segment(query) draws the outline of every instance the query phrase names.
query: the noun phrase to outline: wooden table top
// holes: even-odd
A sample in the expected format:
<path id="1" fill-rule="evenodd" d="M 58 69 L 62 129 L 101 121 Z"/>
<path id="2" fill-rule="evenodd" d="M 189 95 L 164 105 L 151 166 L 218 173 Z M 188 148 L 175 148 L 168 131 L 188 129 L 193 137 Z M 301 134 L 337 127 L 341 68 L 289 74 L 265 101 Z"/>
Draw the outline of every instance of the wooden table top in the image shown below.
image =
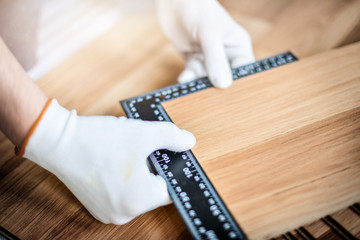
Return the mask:
<path id="1" fill-rule="evenodd" d="M 88 115 L 93 114 L 124 115 L 119 103 L 121 100 L 176 83 L 176 79 L 183 67 L 182 59 L 162 34 L 153 13 L 130 17 L 110 31 L 77 53 L 37 82 L 48 96 L 57 98 L 60 104 L 70 109 L 76 108 L 80 114 Z M 18 158 L 13 155 L 13 146 L 1 132 L 0 135 L 0 225 L 22 239 L 184 239 L 191 237 L 173 205 L 154 210 L 141 216 L 124 226 L 105 225 L 95 220 L 82 206 L 64 185 L 53 175 L 26 159 Z M 245 26 L 253 36 L 254 48 L 257 58 L 262 58 L 282 51 L 291 50 L 300 58 L 322 52 L 332 48 L 360 40 L 358 28 L 360 16 L 360 1 L 333 0 L 325 2 L 296 0 L 292 1 L 282 0 L 277 1 L 261 0 L 255 4 L 251 1 L 223 0 L 225 7 L 232 13 L 236 20 Z M 306 228 L 316 237 L 325 236 L 329 228 L 321 223 Z M 338 216 L 343 216 L 341 211 Z"/>

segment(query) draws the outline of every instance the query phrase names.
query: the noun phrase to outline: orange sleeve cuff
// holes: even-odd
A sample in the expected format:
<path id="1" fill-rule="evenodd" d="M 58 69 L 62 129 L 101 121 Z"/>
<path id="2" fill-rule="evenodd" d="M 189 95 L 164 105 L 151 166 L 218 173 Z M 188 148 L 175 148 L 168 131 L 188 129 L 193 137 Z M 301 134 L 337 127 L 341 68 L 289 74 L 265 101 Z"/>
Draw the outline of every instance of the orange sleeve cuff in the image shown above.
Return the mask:
<path id="1" fill-rule="evenodd" d="M 15 155 L 21 157 L 22 157 L 25 152 L 26 147 L 30 139 L 38 125 L 44 114 L 50 105 L 53 99 L 49 99 L 45 105 L 42 111 L 39 116 L 34 123 L 30 129 L 21 145 L 20 151 L 16 146 L 15 149 Z"/>

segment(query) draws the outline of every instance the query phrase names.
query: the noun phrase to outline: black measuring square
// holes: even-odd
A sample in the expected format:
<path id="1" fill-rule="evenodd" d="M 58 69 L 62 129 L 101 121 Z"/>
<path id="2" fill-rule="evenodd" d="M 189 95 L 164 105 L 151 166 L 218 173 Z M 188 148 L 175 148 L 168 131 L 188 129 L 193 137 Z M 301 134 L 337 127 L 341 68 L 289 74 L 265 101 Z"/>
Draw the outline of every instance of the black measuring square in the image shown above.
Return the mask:
<path id="1" fill-rule="evenodd" d="M 169 193 L 177 209 L 194 239 L 247 239 L 245 234 L 227 208 L 194 155 L 191 150 L 179 153 L 166 150 L 157 150 L 148 157 L 158 174 L 164 178 L 167 184 Z M 177 84 L 154 91 L 135 97 L 124 100 L 120 102 L 126 114 L 129 118 L 153 121 L 172 121 L 161 104 L 161 103 L 213 87 L 208 78 L 205 77 L 185 83 Z M 235 80 L 287 64 L 299 60 L 290 52 L 285 52 L 262 60 L 232 69 L 233 79 Z"/>

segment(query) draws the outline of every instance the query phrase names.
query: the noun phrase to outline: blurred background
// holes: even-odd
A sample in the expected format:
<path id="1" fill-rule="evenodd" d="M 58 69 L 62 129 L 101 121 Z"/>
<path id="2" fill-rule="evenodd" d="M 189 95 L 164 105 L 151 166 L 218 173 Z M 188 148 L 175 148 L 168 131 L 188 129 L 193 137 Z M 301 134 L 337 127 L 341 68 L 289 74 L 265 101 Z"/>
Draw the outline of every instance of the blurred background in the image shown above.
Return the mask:
<path id="1" fill-rule="evenodd" d="M 67 0 L 60 1 L 52 0 L 24 0 L 0 0 L 0 34 L 4 39 L 6 43 L 34 79 L 38 79 L 72 54 L 113 27 L 117 23 L 127 16 L 151 11 L 154 12 L 154 4 L 153 0 L 137 0 L 133 1 L 121 0 L 79 0 L 75 1 Z"/>
<path id="2" fill-rule="evenodd" d="M 61 1 L 49 0 L 0 0 L 0 33 L 4 40 L 33 78 L 37 80 L 74 53 L 111 29 L 117 24 L 124 22 L 130 17 L 136 16 L 144 21 L 143 26 L 128 26 L 127 31 L 142 31 L 148 20 L 143 17 L 146 16 L 152 20 L 156 18 L 154 0 L 79 0 L 75 1 L 65 0 Z M 259 0 L 255 1 L 247 0 L 220 0 L 221 4 L 228 10 L 235 20 L 247 29 L 252 37 L 256 58 L 263 58 L 287 50 L 291 50 L 299 57 L 309 56 L 336 47 L 359 41 L 360 37 L 360 0 L 275 0 Z"/>

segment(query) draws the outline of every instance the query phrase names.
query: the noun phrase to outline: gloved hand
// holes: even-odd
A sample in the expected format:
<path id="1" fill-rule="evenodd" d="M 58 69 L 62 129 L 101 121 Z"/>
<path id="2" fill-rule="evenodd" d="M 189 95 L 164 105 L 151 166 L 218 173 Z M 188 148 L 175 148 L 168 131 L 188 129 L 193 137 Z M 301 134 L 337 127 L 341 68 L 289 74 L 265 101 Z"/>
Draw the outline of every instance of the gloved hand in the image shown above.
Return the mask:
<path id="1" fill-rule="evenodd" d="M 184 56 L 186 63 L 185 69 L 178 78 L 179 83 L 185 82 L 208 75 L 210 80 L 215 87 L 221 88 L 225 88 L 230 86 L 232 82 L 232 75 L 230 67 L 234 68 L 254 61 L 251 40 L 246 30 L 235 22 L 221 5 L 215 0 L 157 0 L 157 8 L 160 24 L 165 34 L 175 46 Z"/>
<path id="2" fill-rule="evenodd" d="M 168 149 L 174 151 L 184 151 L 190 149 L 196 141 L 193 135 L 185 130 L 181 130 L 171 123 L 167 122 L 153 122 L 129 119 L 124 117 L 102 116 L 78 116 L 75 110 L 69 111 L 58 104 L 56 100 L 52 100 L 30 138 L 25 149 L 24 157 L 28 158 L 54 174 L 66 185 L 95 218 L 105 223 L 124 224 L 140 214 L 171 202 L 165 181 L 160 176 L 156 176 L 149 171 L 146 160 L 151 153 L 158 149 Z"/>

